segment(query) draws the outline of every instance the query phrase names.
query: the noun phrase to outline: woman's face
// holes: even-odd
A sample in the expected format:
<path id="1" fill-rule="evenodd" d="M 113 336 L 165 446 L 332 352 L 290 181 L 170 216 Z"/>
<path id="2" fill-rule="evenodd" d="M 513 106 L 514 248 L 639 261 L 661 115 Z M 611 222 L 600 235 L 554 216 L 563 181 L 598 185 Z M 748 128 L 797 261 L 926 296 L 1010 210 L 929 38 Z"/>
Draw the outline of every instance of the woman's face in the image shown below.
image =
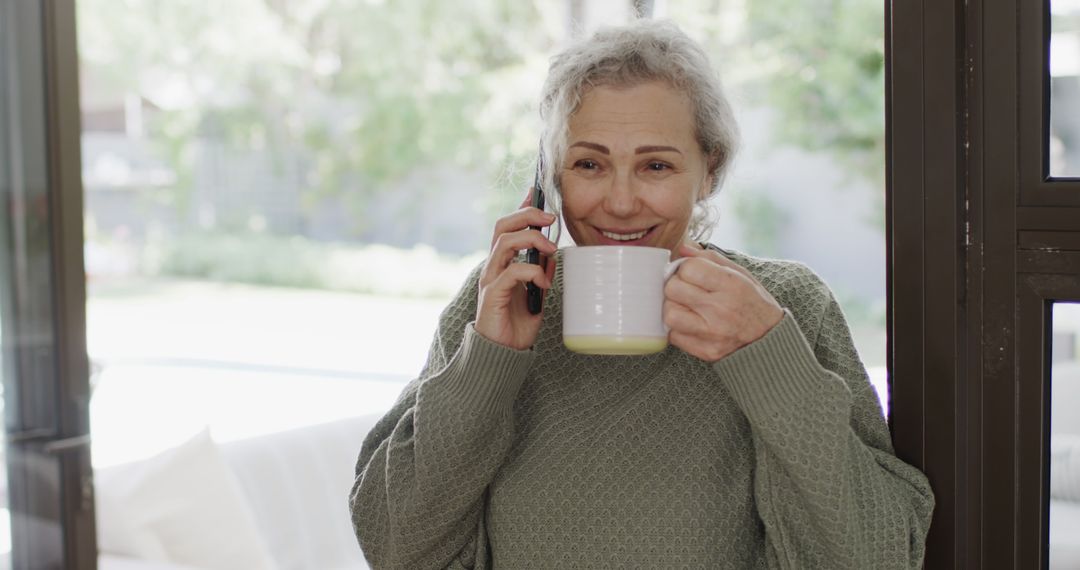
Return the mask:
<path id="1" fill-rule="evenodd" d="M 690 101 L 680 92 L 661 82 L 651 82 L 627 88 L 595 87 L 586 92 L 579 109 L 570 119 L 568 148 L 561 172 L 561 187 L 564 217 L 568 231 L 578 245 L 635 245 L 665 248 L 675 253 L 681 243 L 688 239 L 688 229 L 695 202 L 707 194 L 712 182 L 705 155 L 696 140 Z"/>

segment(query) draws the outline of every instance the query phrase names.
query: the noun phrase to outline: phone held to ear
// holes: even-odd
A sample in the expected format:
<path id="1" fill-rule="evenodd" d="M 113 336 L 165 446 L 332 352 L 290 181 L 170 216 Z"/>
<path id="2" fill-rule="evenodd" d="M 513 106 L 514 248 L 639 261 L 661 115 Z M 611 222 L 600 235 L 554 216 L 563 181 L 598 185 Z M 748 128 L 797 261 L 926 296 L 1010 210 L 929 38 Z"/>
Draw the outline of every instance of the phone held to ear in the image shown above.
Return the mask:
<path id="1" fill-rule="evenodd" d="M 543 211 L 545 207 L 545 200 L 542 187 L 543 175 L 543 155 L 541 150 L 537 163 L 536 173 L 530 205 Z M 530 282 L 526 284 L 527 306 L 530 313 L 535 315 L 541 313 L 543 296 L 541 288 Z M 541 258 L 539 250 L 535 248 L 528 248 L 526 256 L 527 263 L 541 265 Z M 531 229 L 539 230 L 540 226 L 530 226 Z"/>

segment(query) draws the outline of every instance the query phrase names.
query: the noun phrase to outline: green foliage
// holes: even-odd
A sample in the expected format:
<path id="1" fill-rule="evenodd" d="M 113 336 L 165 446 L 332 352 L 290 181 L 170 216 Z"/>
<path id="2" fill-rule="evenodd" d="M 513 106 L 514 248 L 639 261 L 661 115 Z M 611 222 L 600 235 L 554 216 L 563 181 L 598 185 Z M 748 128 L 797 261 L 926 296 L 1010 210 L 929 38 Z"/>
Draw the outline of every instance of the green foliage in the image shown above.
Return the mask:
<path id="1" fill-rule="evenodd" d="M 190 189 L 195 137 L 215 137 L 235 150 L 268 149 L 280 156 L 302 156 L 307 167 L 303 178 L 306 205 L 315 204 L 321 196 L 341 193 L 349 200 L 355 218 L 361 219 L 368 196 L 419 167 L 436 163 L 495 171 L 533 152 L 537 120 L 521 120 L 535 115 L 535 98 L 542 75 L 535 70 L 551 46 L 551 37 L 535 4 L 516 0 L 411 0 L 405 3 L 370 0 L 232 0 L 220 4 L 199 0 L 79 0 L 80 50 L 85 68 L 120 92 L 139 93 L 165 110 L 151 126 L 150 136 L 180 177 L 180 187 Z M 527 97 L 508 85 L 533 76 Z"/>
<path id="2" fill-rule="evenodd" d="M 776 256 L 780 254 L 780 242 L 783 236 L 783 228 L 791 221 L 788 212 L 781 207 L 766 193 L 759 188 L 738 193 L 734 197 L 734 212 L 748 248 L 756 254 L 767 256 Z"/>
<path id="3" fill-rule="evenodd" d="M 415 169 L 439 163 L 487 173 L 500 192 L 487 192 L 489 213 L 517 206 L 518 189 L 528 183 L 538 130 L 536 99 L 546 72 L 546 59 L 565 32 L 562 9 L 550 0 L 228 0 L 82 0 L 78 1 L 81 61 L 86 71 L 118 93 L 136 92 L 162 108 L 148 135 L 179 176 L 177 205 L 189 207 L 196 161 L 195 138 L 212 136 L 237 151 L 266 149 L 280 157 L 300 157 L 303 204 L 311 209 L 327 195 L 343 196 L 357 224 L 361 224 L 370 197 Z M 855 172 L 880 186 L 883 170 L 883 3 L 871 0 L 756 0 L 739 4 L 717 0 L 683 0 L 669 3 L 670 16 L 707 46 L 729 82 L 777 110 L 778 141 L 839 156 Z"/>
<path id="4" fill-rule="evenodd" d="M 246 236 L 216 233 L 182 235 L 169 241 L 165 246 L 159 270 L 162 275 L 194 277 L 208 280 L 299 287 L 319 287 L 326 260 L 325 253 L 311 246 L 309 242 L 300 238 L 289 238 L 269 236 Z"/>
<path id="5" fill-rule="evenodd" d="M 167 241 L 154 256 L 161 256 L 154 273 L 160 276 L 202 279 L 216 281 L 303 288 L 314 288 L 401 297 L 448 298 L 456 291 L 470 270 L 482 260 L 483 254 L 460 257 L 441 255 L 431 248 L 422 246 L 407 250 L 378 245 L 367 246 L 320 242 L 293 236 L 277 236 L 267 234 L 206 232 L 187 234 Z M 423 268 L 425 277 L 422 281 L 415 278 L 418 268 Z"/>
<path id="6" fill-rule="evenodd" d="M 778 138 L 810 150 L 830 152 L 845 160 L 850 169 L 879 184 L 884 172 L 884 27 L 883 3 L 863 0 L 771 0 L 748 3 L 747 35 L 753 60 L 763 63 L 769 79 L 758 81 L 756 87 L 780 113 Z"/>
<path id="7" fill-rule="evenodd" d="M 827 154 L 838 160 L 853 176 L 868 182 L 875 188 L 874 216 L 866 222 L 883 230 L 884 210 L 884 3 L 876 0 L 756 0 L 736 5 L 718 0 L 685 0 L 671 5 L 673 19 L 702 41 L 727 82 L 751 104 L 769 107 L 775 113 L 773 141 Z M 731 25 L 740 19 L 745 25 Z"/>

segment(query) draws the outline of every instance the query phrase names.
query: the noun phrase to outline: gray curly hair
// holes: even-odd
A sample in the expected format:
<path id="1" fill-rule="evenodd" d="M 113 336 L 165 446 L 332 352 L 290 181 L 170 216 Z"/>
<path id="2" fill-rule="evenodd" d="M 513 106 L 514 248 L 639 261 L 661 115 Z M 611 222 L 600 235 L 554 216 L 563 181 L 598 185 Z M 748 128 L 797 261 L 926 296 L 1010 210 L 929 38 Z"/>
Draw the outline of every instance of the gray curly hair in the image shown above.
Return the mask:
<path id="1" fill-rule="evenodd" d="M 705 205 L 706 200 L 720 189 L 738 145 L 738 128 L 717 74 L 713 69 L 704 50 L 670 21 L 640 20 L 625 26 L 602 28 L 589 38 L 574 44 L 552 58 L 547 79 L 543 87 L 540 111 L 543 127 L 542 136 L 543 160 L 546 165 L 544 187 L 556 190 L 549 193 L 554 211 L 561 213 L 560 179 L 557 173 L 567 150 L 570 118 L 579 108 L 586 91 L 597 86 L 630 87 L 653 81 L 662 81 L 683 92 L 691 101 L 696 127 L 696 138 L 706 157 L 713 185 L 698 203 L 690 224 L 690 233 L 694 239 L 701 239 L 714 225 L 715 217 Z"/>

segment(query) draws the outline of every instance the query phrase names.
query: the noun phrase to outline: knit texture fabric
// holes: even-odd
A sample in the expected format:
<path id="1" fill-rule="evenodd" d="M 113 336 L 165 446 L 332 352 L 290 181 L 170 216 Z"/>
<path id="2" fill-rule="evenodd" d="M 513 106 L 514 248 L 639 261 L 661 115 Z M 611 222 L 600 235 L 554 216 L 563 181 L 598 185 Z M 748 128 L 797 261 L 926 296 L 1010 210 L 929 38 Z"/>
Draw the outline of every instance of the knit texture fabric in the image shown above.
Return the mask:
<path id="1" fill-rule="evenodd" d="M 684 568 L 886 569 L 920 567 L 934 500 L 925 475 L 896 458 L 875 392 L 858 357 L 840 307 L 823 281 L 801 263 L 756 258 L 712 247 L 750 271 L 785 309 L 785 318 L 764 337 L 712 365 L 673 347 L 648 356 L 587 356 L 567 351 L 561 340 L 561 263 L 545 302 L 542 328 L 532 350 L 518 351 L 489 341 L 474 331 L 479 267 L 442 315 L 425 367 L 363 442 L 350 500 L 353 528 L 373 569 Z"/>

